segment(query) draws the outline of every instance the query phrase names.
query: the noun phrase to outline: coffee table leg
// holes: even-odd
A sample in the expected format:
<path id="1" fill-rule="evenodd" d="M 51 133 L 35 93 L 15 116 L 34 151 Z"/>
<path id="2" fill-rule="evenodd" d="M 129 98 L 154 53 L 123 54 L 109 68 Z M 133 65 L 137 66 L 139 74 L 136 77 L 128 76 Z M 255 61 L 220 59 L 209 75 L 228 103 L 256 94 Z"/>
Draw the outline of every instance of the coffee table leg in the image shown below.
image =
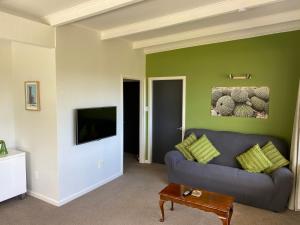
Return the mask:
<path id="1" fill-rule="evenodd" d="M 220 217 L 218 218 L 222 221 L 223 225 L 230 225 L 230 223 L 229 218 L 226 218 Z"/>
<path id="2" fill-rule="evenodd" d="M 233 205 L 230 209 L 229 214 L 228 212 L 228 217 L 227 218 L 221 217 L 218 218 L 222 221 L 223 225 L 230 225 L 231 219 L 233 212 Z"/>
<path id="3" fill-rule="evenodd" d="M 174 209 L 174 203 L 175 202 L 171 201 L 171 211 L 175 210 Z"/>
<path id="4" fill-rule="evenodd" d="M 229 213 L 229 225 L 230 225 L 231 220 L 233 212 L 233 206 L 232 206 Z"/>
<path id="5" fill-rule="evenodd" d="M 159 203 L 160 208 L 161 212 L 161 216 L 162 216 L 160 220 L 160 222 L 164 222 L 164 205 L 165 201 L 164 200 L 160 200 Z"/>

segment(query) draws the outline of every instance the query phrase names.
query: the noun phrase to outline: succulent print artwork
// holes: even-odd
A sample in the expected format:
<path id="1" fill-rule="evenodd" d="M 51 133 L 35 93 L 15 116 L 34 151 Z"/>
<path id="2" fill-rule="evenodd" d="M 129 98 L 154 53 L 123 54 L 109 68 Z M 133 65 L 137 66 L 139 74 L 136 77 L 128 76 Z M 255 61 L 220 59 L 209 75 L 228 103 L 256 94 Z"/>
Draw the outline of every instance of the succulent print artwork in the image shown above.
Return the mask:
<path id="1" fill-rule="evenodd" d="M 270 92 L 268 87 L 212 87 L 211 110 L 211 115 L 214 116 L 239 117 L 268 119 L 269 110 L 269 94 Z"/>

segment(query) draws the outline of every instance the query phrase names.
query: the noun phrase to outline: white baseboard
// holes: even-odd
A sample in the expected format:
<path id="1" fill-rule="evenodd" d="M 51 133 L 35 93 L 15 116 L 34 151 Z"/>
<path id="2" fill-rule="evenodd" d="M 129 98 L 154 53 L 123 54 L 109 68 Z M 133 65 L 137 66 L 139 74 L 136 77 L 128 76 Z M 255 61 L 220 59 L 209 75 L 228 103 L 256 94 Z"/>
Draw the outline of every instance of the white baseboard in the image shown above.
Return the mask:
<path id="1" fill-rule="evenodd" d="M 88 193 L 113 180 L 123 175 L 122 171 L 120 171 L 112 176 L 86 188 L 63 199 L 58 201 L 56 200 L 39 193 L 29 190 L 28 189 L 27 194 L 31 196 L 46 202 L 52 205 L 59 207 L 80 197 Z"/>
<path id="2" fill-rule="evenodd" d="M 61 206 L 67 203 L 88 193 L 111 181 L 123 175 L 122 171 L 120 171 L 112 176 L 86 188 L 65 198 L 59 201 L 59 206 Z"/>
<path id="3" fill-rule="evenodd" d="M 60 202 L 52 198 L 46 196 L 42 194 L 35 192 L 31 190 L 29 190 L 28 189 L 27 194 L 30 196 L 34 197 L 50 204 L 58 207 L 59 205 L 60 207 Z"/>
<path id="4" fill-rule="evenodd" d="M 149 164 L 151 162 L 148 160 L 140 160 L 139 163 L 142 164 Z"/>

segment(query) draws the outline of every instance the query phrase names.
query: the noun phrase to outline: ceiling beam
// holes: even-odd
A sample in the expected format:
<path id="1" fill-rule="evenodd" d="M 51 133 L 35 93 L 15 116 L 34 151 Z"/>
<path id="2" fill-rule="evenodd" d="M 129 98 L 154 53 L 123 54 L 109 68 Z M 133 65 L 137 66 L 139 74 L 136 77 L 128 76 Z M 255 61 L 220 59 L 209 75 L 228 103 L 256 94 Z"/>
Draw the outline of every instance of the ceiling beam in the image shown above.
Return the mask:
<path id="1" fill-rule="evenodd" d="M 140 2 L 144 1 L 146 0 L 92 0 L 85 2 L 69 8 L 54 13 L 46 16 L 44 18 L 49 25 L 55 26 L 62 25 L 80 20 L 93 16 L 105 13 L 127 6 Z"/>
<path id="2" fill-rule="evenodd" d="M 277 2 L 283 0 L 253 0 L 249 1 L 241 0 L 223 0 L 223 1 L 207 5 L 176 13 L 171 14 L 164 16 L 151 19 L 126 25 L 104 30 L 101 33 L 101 39 L 103 40 L 115 38 L 139 33 L 167 27 L 198 20 L 216 16 L 237 11 L 260 6 L 263 5 Z"/>
<path id="3" fill-rule="evenodd" d="M 292 22 L 278 24 L 256 28 L 238 31 L 231 32 L 223 34 L 209 36 L 201 38 L 193 39 L 184 41 L 176 42 L 168 43 L 170 44 L 159 45 L 143 49 L 145 54 L 150 54 L 178 49 L 186 48 L 191 47 L 211 44 L 224 42 L 250 38 L 267 35 L 292 31 L 299 30 L 300 28 L 300 21 L 296 21 Z"/>
<path id="4" fill-rule="evenodd" d="M 168 35 L 155 38 L 147 39 L 139 41 L 133 42 L 133 49 L 145 48 L 157 45 L 161 45 L 170 43 L 175 42 L 189 40 L 197 38 L 206 37 L 213 35 L 222 34 L 235 31 L 239 31 L 254 28 L 272 25 L 300 20 L 300 9 L 291 11 L 280 13 L 272 15 L 255 18 L 251 19 L 243 20 L 236 22 L 207 27 L 195 30 Z"/>

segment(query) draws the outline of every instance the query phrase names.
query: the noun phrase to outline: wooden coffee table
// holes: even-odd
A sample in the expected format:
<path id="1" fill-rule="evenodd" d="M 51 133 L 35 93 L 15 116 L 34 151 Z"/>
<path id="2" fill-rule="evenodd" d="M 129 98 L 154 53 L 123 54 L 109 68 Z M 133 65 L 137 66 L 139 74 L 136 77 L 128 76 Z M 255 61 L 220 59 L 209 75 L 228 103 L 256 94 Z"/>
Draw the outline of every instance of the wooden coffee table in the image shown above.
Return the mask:
<path id="1" fill-rule="evenodd" d="M 161 211 L 162 217 L 159 222 L 164 222 L 164 203 L 167 201 L 171 201 L 171 210 L 174 210 L 173 204 L 176 203 L 205 211 L 206 212 L 211 212 L 216 214 L 219 218 L 222 221 L 223 225 L 230 225 L 231 218 L 233 213 L 233 207 L 234 197 L 228 196 L 222 194 L 201 190 L 203 194 L 199 197 L 195 197 L 190 195 L 186 197 L 182 196 L 183 192 L 190 189 L 189 187 L 183 185 L 175 184 L 171 183 L 159 193 L 160 197 L 159 203 Z M 201 189 L 196 189 L 199 190 Z"/>

